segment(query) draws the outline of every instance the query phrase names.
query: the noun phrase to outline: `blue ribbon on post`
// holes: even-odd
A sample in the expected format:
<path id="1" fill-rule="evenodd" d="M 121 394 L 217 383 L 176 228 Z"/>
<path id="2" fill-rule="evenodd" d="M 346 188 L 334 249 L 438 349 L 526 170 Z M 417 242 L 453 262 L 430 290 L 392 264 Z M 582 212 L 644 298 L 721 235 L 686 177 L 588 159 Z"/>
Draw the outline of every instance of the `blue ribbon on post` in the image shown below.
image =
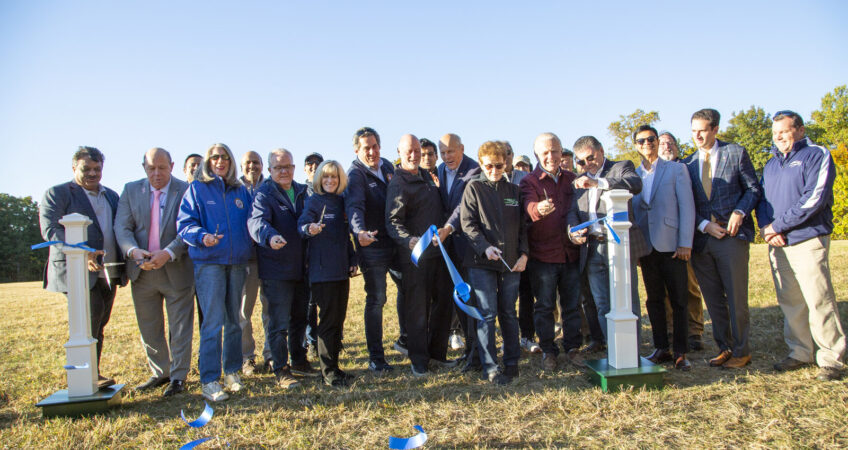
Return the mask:
<path id="1" fill-rule="evenodd" d="M 87 246 L 85 242 L 76 244 L 71 244 L 63 241 L 56 240 L 50 241 L 32 245 L 30 250 L 34 250 L 60 244 L 64 246 L 72 247 L 77 248 L 91 252 L 95 252 L 98 251 L 88 246 Z"/>
<path id="2" fill-rule="evenodd" d="M 615 212 L 612 216 L 606 216 L 582 223 L 576 226 L 571 228 L 570 232 L 575 232 L 589 227 L 597 223 L 602 222 L 610 233 L 616 244 L 620 244 L 621 241 L 618 235 L 610 225 L 610 220 L 614 222 L 621 222 L 630 220 L 627 211 Z"/>
<path id="3" fill-rule="evenodd" d="M 419 433 L 416 435 L 409 438 L 403 438 L 389 437 L 389 448 L 395 450 L 407 450 L 416 448 L 422 446 L 427 441 L 428 437 L 420 425 L 415 425 L 414 427 Z"/>
<path id="4" fill-rule="evenodd" d="M 444 260 L 449 272 L 454 285 L 453 297 L 456 304 L 463 312 L 477 320 L 483 320 L 481 313 L 474 307 L 467 304 L 470 299 L 471 288 L 461 277 L 445 250 L 444 245 L 439 245 Z M 413 249 L 411 257 L 414 264 L 418 267 L 418 261 L 421 255 L 431 243 L 434 236 L 438 236 L 438 231 L 435 225 L 431 225 L 421 237 Z"/>

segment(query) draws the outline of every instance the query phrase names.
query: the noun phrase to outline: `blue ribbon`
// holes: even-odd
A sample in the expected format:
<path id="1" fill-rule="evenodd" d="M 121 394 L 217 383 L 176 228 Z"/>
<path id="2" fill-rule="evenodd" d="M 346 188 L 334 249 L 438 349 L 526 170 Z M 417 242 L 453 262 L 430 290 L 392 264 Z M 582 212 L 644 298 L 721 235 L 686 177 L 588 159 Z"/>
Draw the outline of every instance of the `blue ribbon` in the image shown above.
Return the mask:
<path id="1" fill-rule="evenodd" d="M 409 438 L 403 438 L 389 437 L 389 448 L 395 450 L 407 450 L 417 448 L 423 445 L 427 441 L 428 437 L 420 425 L 415 425 L 414 428 L 420 432 L 416 435 Z"/>
<path id="2" fill-rule="evenodd" d="M 187 425 L 193 428 L 197 428 L 202 427 L 208 423 L 211 419 L 213 415 L 213 411 L 211 407 L 205 402 L 205 408 L 202 414 L 196 420 L 189 422 L 186 418 L 182 409 L 180 415 Z"/>
<path id="3" fill-rule="evenodd" d="M 64 365 L 63 368 L 67 370 L 72 370 L 85 369 L 89 368 L 89 363 L 86 363 L 82 365 Z"/>
<path id="4" fill-rule="evenodd" d="M 444 245 L 439 245 L 444 260 L 449 272 L 454 285 L 453 297 L 455 302 L 461 311 L 477 320 L 483 320 L 482 314 L 474 307 L 467 304 L 470 299 L 471 287 L 464 281 L 447 254 Z M 431 225 L 421 237 L 413 249 L 411 257 L 414 264 L 418 267 L 418 260 L 421 255 L 431 243 L 434 236 L 438 236 L 438 231 L 435 225 Z"/>
<path id="5" fill-rule="evenodd" d="M 180 446 L 180 450 L 186 450 L 191 449 L 202 443 L 212 439 L 215 439 L 217 437 L 207 437 L 199 439 L 187 443 L 181 447 Z"/>
<path id="6" fill-rule="evenodd" d="M 63 241 L 56 240 L 50 241 L 32 245 L 30 250 L 34 250 L 51 246 L 59 244 L 70 247 L 77 248 L 91 252 L 95 252 L 98 251 L 88 246 L 87 246 L 85 242 L 76 244 L 71 244 Z"/>
<path id="7" fill-rule="evenodd" d="M 570 232 L 575 232 L 589 227 L 597 223 L 602 222 L 606 227 L 612 236 L 617 245 L 621 243 L 620 238 L 611 226 L 610 223 L 610 219 L 614 222 L 623 222 L 629 220 L 628 211 L 615 212 L 612 216 L 606 216 L 582 223 L 576 226 L 571 228 Z"/>

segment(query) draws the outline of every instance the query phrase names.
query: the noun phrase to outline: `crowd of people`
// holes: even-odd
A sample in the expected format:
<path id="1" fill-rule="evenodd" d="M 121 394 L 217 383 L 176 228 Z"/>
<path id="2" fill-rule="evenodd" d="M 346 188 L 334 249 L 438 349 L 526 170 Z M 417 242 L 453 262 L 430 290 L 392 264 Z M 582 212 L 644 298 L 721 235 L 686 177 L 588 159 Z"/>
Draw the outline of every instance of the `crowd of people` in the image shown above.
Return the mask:
<path id="1" fill-rule="evenodd" d="M 778 302 L 785 316 L 784 336 L 790 353 L 773 367 L 780 372 L 817 364 L 819 380 L 840 379 L 844 374 L 845 339 L 831 281 L 828 257 L 832 220 L 834 162 L 828 150 L 808 140 L 799 114 L 782 110 L 773 116 L 773 154 L 759 179 L 744 147 L 718 140 L 719 112 L 703 108 L 691 116 L 692 139 L 698 150 L 681 160 L 676 137 L 643 124 L 631 136 L 642 164 L 608 159 L 600 142 L 592 136 L 579 137 L 569 151 L 554 133 L 541 133 L 534 141 L 535 166 L 527 156 L 516 157 L 508 141 L 488 141 L 479 146 L 476 159 L 466 154 L 461 137 L 448 133 L 436 142 L 406 134 L 397 145 L 397 165 L 382 156 L 378 131 L 364 126 L 353 135 L 354 160 L 348 169 L 313 152 L 304 159 L 305 184 L 295 181 L 295 157 L 286 149 L 271 150 L 265 162 L 256 151 L 243 154 L 239 178 L 236 157 L 226 144 L 214 144 L 202 155 L 190 154 L 183 163 L 184 182 L 171 174 L 175 163 L 166 149 L 154 148 L 143 154 L 144 178 L 126 184 L 121 195 L 100 184 L 105 156 L 94 147 L 81 147 L 72 155 L 74 180 L 49 188 L 39 208 L 43 239 L 64 241 L 61 217 L 74 211 L 90 217 L 87 244 L 98 251 L 88 254 L 92 336 L 97 340 L 97 364 L 117 288 L 129 282 L 143 346 L 152 375 L 137 390 L 166 386 L 165 397 L 183 392 L 190 366 L 196 304 L 200 335 L 198 365 L 202 395 L 214 402 L 244 388 L 241 377 L 271 371 L 281 389 L 297 387 L 304 377 L 321 377 L 327 386 L 350 386 L 355 376 L 338 368 L 352 276 L 363 275 L 365 298 L 363 319 L 370 372 L 378 376 L 396 369 L 386 359 L 383 328 L 388 276 L 398 288 L 394 304 L 400 333 L 392 348 L 409 359 L 412 376 L 424 377 L 436 368 L 458 367 L 499 385 L 517 378 L 520 352 L 541 353 L 541 369 L 555 371 L 560 363 L 583 366 L 584 355 L 606 349 L 610 308 L 609 247 L 616 244 L 600 220 L 608 214 L 604 191 L 623 188 L 633 195 L 628 209 L 632 312 L 641 318 L 636 265 L 640 265 L 654 350 L 646 359 L 685 371 L 693 369 L 686 353 L 703 349 L 704 302 L 710 315 L 717 351 L 709 366 L 740 369 L 751 362 L 748 286 L 749 247 L 758 229 L 766 243 Z M 472 291 L 470 303 L 478 309 L 483 320 L 473 319 L 454 303 L 454 284 L 440 251 L 444 250 Z M 59 246 L 51 249 L 44 277 L 46 290 L 67 293 L 65 256 Z M 251 321 L 258 296 L 265 338 L 259 366 Z M 462 334 L 465 353 L 454 361 L 447 357 L 452 330 Z M 435 224 L 433 243 L 412 261 L 417 242 Z M 98 372 L 101 388 L 115 383 Z M 503 346 L 497 345 L 497 323 Z"/>

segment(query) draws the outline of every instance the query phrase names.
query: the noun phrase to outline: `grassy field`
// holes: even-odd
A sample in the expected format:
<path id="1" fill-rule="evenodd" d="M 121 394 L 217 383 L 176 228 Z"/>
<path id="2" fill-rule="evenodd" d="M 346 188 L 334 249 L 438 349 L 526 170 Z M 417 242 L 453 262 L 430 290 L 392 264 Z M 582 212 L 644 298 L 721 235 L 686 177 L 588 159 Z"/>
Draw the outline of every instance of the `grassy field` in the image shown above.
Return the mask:
<path id="1" fill-rule="evenodd" d="M 730 371 L 707 367 L 707 361 L 716 351 L 707 326 L 706 351 L 689 354 L 695 368 L 688 373 L 669 370 L 664 391 L 635 390 L 607 395 L 591 385 L 585 373 L 565 363 L 555 374 L 541 372 L 539 355 L 522 358 L 519 378 L 508 387 L 497 387 L 450 369 L 420 381 L 409 374 L 409 364 L 387 346 L 398 336 L 394 306 L 386 306 L 385 344 L 390 362 L 398 368 L 392 376 L 377 379 L 368 374 L 362 317 L 364 298 L 361 277 L 354 278 L 345 332 L 347 353 L 342 354 L 342 368 L 358 376 L 352 388 L 336 389 L 309 380 L 298 390 L 284 392 L 274 386 L 272 375 L 260 374 L 244 378 L 247 390 L 215 406 L 214 419 L 202 429 L 189 429 L 178 416 L 182 408 L 188 417 L 198 417 L 204 405 L 195 366 L 187 382 L 189 392 L 167 400 L 159 392 L 136 394 L 129 388 L 149 378 L 128 288 L 120 290 L 106 335 L 101 371 L 127 385 L 123 405 L 102 415 L 76 419 L 42 419 L 35 404 L 65 385 L 63 344 L 67 341 L 67 311 L 64 297 L 41 290 L 40 283 L 0 284 L 0 448 L 35 448 L 178 447 L 191 440 L 207 436 L 218 436 L 200 448 L 238 447 L 259 448 L 386 448 L 389 436 L 405 437 L 415 434 L 412 425 L 421 424 L 429 435 L 428 447 L 673 447 L 848 447 L 848 381 L 822 383 L 815 380 L 815 367 L 785 374 L 775 373 L 770 367 L 787 353 L 782 336 L 782 315 L 776 303 L 764 245 L 751 247 L 750 278 L 753 362 L 746 370 Z M 848 241 L 832 243 L 832 273 L 844 325 L 848 316 Z M 258 311 L 253 315 L 259 343 L 263 339 Z M 642 317 L 643 339 L 650 337 L 648 318 Z M 645 340 L 640 353 L 647 354 L 652 348 Z"/>

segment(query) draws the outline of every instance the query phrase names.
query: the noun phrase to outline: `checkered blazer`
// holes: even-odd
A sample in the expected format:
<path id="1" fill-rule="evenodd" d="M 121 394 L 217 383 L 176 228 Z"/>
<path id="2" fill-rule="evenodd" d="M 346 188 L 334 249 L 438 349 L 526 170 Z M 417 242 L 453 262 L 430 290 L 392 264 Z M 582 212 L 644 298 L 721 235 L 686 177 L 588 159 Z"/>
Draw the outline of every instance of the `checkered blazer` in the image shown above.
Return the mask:
<path id="1" fill-rule="evenodd" d="M 726 222 L 734 210 L 742 210 L 746 215 L 736 238 L 751 242 L 755 236 L 755 229 L 751 214 L 762 195 L 762 189 L 747 151 L 737 144 L 718 141 L 718 153 L 712 180 L 712 190 L 709 200 L 702 186 L 698 150 L 683 161 L 687 167 L 691 178 L 696 210 L 695 232 L 693 242 L 693 251 L 700 252 L 706 244 L 708 235 L 699 231 L 697 227 L 704 220 L 709 220 L 713 215 L 719 222 Z"/>

